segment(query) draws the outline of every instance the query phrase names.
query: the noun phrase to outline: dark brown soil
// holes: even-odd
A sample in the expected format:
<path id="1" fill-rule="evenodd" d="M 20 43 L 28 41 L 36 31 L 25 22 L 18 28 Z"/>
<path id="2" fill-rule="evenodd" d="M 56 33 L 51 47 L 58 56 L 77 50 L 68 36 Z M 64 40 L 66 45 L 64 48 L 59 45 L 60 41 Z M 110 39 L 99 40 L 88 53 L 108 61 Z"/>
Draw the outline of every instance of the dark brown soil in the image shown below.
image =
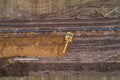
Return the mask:
<path id="1" fill-rule="evenodd" d="M 80 62 L 71 63 L 65 62 L 67 63 L 51 63 L 47 62 L 49 63 L 39 62 L 23 63 L 17 62 L 19 63 L 15 63 L 3 69 L 0 69 L 0 76 L 23 76 L 36 75 L 31 73 L 31 72 L 36 73 L 42 72 L 44 74 L 50 74 L 54 72 L 60 72 L 58 71 L 64 72 L 68 72 L 72 74 L 71 72 L 77 73 L 81 73 L 85 71 L 87 72 L 91 72 L 91 71 L 103 73 L 115 72 L 115 71 L 119 72 L 120 70 L 120 63 L 78 63 Z"/>

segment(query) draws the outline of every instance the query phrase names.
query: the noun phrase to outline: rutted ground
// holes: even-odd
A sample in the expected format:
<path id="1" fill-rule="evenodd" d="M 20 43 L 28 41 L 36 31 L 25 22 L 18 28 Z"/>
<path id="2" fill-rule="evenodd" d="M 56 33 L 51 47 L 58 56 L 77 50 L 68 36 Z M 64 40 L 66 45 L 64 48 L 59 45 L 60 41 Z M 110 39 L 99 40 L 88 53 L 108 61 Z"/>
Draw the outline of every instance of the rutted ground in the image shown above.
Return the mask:
<path id="1" fill-rule="evenodd" d="M 120 44 L 119 34 L 102 36 L 103 37 L 88 37 L 90 36 L 84 37 L 87 35 L 78 36 L 79 40 L 75 39 L 78 37 L 75 37 L 73 41 L 69 46 L 66 54 L 63 54 L 62 52 L 64 45 L 64 37 L 59 35 L 47 33 L 42 35 L 42 37 L 34 36 L 32 37 L 26 36 L 23 38 L 0 38 L 0 57 L 10 57 L 19 56 L 30 57 L 32 56 L 39 57 L 39 61 L 24 61 L 16 62 L 16 61 L 12 64 L 0 69 L 0 76 L 19 76 L 34 75 L 30 73 L 32 72 L 36 72 L 43 71 L 45 74 L 49 74 L 49 72 L 53 71 L 84 71 L 84 70 L 101 72 L 120 71 L 120 67 L 119 69 L 120 63 L 120 47 L 119 42 Z M 94 18 L 113 17 L 117 17 L 120 15 L 119 8 L 119 0 L 66 0 L 35 0 L 11 0 L 13 1 L 5 0 L 1 0 L 0 4 L 0 18 L 3 19 L 26 19 L 57 18 L 68 18 L 72 17 L 77 18 Z M 2 64 L 6 63 L 6 62 L 3 58 L 0 64 L 0 66 L 4 66 Z M 113 10 L 113 14 L 106 14 L 108 13 Z M 117 25 L 113 27 L 119 27 L 119 21 Z M 10 35 L 9 34 L 9 33 L 7 35 L 5 34 L 1 34 L 5 36 Z M 10 30 L 11 29 L 10 25 L 8 25 Z M 100 34 L 103 34 L 103 32 L 100 31 Z M 2 29 L 3 27 L 2 22 L 1 24 Z M 112 26 L 109 24 L 108 22 L 109 26 Z M 85 34 L 88 32 L 84 32 Z M 15 26 L 14 22 L 13 25 Z M 101 25 L 104 27 L 106 26 Z M 63 25 L 62 28 L 64 27 Z"/>

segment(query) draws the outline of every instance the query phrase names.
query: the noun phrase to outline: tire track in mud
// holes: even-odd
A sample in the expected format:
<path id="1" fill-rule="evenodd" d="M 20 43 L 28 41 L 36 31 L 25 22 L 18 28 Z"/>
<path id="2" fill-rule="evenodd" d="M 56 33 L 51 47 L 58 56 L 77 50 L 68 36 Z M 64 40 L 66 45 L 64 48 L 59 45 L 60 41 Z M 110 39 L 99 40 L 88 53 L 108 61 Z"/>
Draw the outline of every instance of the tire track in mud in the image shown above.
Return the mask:
<path id="1" fill-rule="evenodd" d="M 69 48 L 71 50 L 73 50 L 73 52 L 79 52 L 79 48 L 80 49 L 86 50 L 84 49 L 89 50 L 87 49 L 95 51 L 98 50 L 102 51 L 111 50 L 120 49 L 120 37 L 111 37 L 113 36 L 109 37 L 111 36 L 107 37 L 102 36 L 104 37 L 83 37 L 77 36 L 76 38 L 75 36 L 72 43 L 70 43 Z"/>
<path id="2" fill-rule="evenodd" d="M 74 38 L 73 42 L 69 44 L 68 49 L 68 57 L 65 57 L 71 60 L 83 62 L 84 64 L 84 62 L 87 63 L 85 62 L 89 63 L 94 62 L 92 63 L 107 62 L 105 63 L 110 62 L 114 62 L 118 61 L 116 62 L 120 61 L 119 51 L 120 49 L 120 39 L 119 35 L 118 37 L 109 36 L 109 37 L 102 36 L 104 37 L 99 36 L 101 37 L 92 37 L 94 36 L 90 37 L 91 36 L 77 39 L 74 39 L 79 37 L 74 37 Z"/>
<path id="3" fill-rule="evenodd" d="M 25 27 L 23 28 L 34 27 L 44 27 L 42 26 L 47 27 L 52 27 L 50 28 L 55 27 L 65 27 L 63 28 L 70 26 L 68 27 L 72 26 L 70 27 L 74 26 L 78 27 L 76 26 L 85 26 L 83 27 L 88 26 L 118 26 L 119 28 L 120 23 L 120 19 L 118 18 L 112 18 L 110 19 L 52 19 L 44 20 L 46 19 L 42 20 L 15 20 L 17 21 L 13 20 L 2 20 L 0 21 L 0 25 L 1 29 L 3 27 L 12 27 L 10 28 L 14 27 L 13 28 L 17 27 L 15 28 L 20 27 L 18 28 L 23 27 L 21 28 Z"/>

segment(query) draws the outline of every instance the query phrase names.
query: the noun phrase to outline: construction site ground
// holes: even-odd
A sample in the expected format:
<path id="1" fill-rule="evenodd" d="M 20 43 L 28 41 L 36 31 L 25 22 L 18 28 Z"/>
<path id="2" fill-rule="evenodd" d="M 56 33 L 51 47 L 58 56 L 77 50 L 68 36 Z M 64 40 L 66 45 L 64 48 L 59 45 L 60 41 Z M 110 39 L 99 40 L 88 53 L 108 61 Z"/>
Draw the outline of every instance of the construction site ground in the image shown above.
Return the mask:
<path id="1" fill-rule="evenodd" d="M 4 24 L 4 21 L 1 21 L 1 25 L 0 26 L 1 30 L 5 30 L 7 31 L 8 25 L 10 29 L 10 30 L 25 29 L 37 29 L 52 30 L 56 30 L 60 32 L 49 32 L 40 34 L 30 33 L 20 34 L 20 36 L 19 37 L 15 36 L 19 34 L 8 34 L 7 32 L 5 34 L 1 34 L 0 42 L 1 52 L 0 57 L 9 57 L 13 59 L 13 63 L 7 66 L 0 69 L 0 75 L 3 76 L 17 76 L 34 75 L 34 72 L 42 72 L 46 74 L 48 74 L 53 71 L 53 72 L 58 71 L 73 72 L 78 73 L 82 71 L 89 71 L 104 72 L 119 71 L 120 69 L 120 41 L 120 32 L 118 31 L 78 31 L 71 31 L 74 35 L 73 39 L 71 43 L 69 43 L 66 53 L 63 54 L 62 51 L 65 44 L 64 40 L 66 32 L 62 32 L 62 30 L 77 28 L 100 27 L 104 28 L 105 27 L 110 28 L 111 26 L 114 27 L 119 27 L 119 26 L 120 21 L 118 17 L 117 19 L 99 19 L 95 21 L 97 22 L 87 20 L 87 22 L 83 20 L 83 22 L 79 21 L 74 21 L 74 20 L 70 22 L 64 21 L 66 23 L 63 23 L 58 20 L 52 22 L 40 21 L 31 23 L 23 22 L 20 23 L 16 22 L 9 22 L 9 20 L 7 24 Z M 14 57 L 25 57 L 38 58 L 38 60 L 31 60 L 25 61 L 27 60 L 18 61 L 14 60 Z M 8 55 L 5 51 L 9 51 Z M 23 27 L 25 26 L 32 26 L 30 27 Z"/>

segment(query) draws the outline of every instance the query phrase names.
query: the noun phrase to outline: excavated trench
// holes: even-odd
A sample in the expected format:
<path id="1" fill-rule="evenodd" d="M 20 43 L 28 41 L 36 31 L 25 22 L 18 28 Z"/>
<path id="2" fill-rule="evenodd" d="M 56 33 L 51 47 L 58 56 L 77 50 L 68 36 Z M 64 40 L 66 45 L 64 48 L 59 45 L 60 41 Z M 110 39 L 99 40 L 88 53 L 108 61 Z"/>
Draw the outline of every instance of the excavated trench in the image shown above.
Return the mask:
<path id="1" fill-rule="evenodd" d="M 18 56 L 25 57 L 23 56 L 27 57 L 25 56 L 30 57 L 37 57 L 35 56 L 40 57 L 38 56 L 43 57 L 52 57 L 61 56 L 65 54 L 63 53 L 62 52 L 64 45 L 63 41 L 64 37 L 59 35 L 57 35 L 53 33 L 45 33 L 41 36 L 35 36 L 29 37 L 31 36 L 20 37 L 14 38 L 16 37 L 11 38 L 9 37 L 4 38 L 6 37 L 0 38 L 0 54 L 1 52 L 0 56 L 1 58 L 6 57 L 11 57 Z"/>
<path id="2" fill-rule="evenodd" d="M 37 74 L 40 72 L 44 74 L 51 74 L 51 72 L 68 72 L 81 73 L 85 71 L 92 71 L 106 73 L 117 71 L 117 73 L 120 69 L 120 50 L 119 52 L 120 47 L 119 45 L 120 41 L 119 32 L 118 34 L 110 35 L 99 35 L 99 37 L 96 37 L 96 35 L 87 35 L 87 38 L 85 35 L 77 36 L 75 35 L 73 40 L 72 43 L 69 44 L 68 49 L 66 54 L 60 54 L 62 53 L 57 54 L 52 53 L 50 54 L 46 54 L 50 52 L 49 51 L 44 54 L 39 54 L 41 53 L 35 54 L 30 54 L 32 50 L 27 54 L 18 54 L 15 52 L 17 54 L 13 54 L 11 55 L 25 56 L 29 57 L 38 55 L 37 56 L 38 59 L 38 56 L 42 56 L 43 57 L 39 57 L 39 60 L 35 60 L 25 61 L 26 60 L 20 61 L 15 61 L 11 64 L 7 66 L 0 69 L 0 76 L 25 76 Z M 62 47 L 58 48 L 62 52 L 62 50 L 64 46 L 64 38 L 63 36 L 59 39 L 56 35 L 55 39 L 54 38 L 54 37 L 50 37 L 52 38 L 50 42 L 53 40 L 54 42 L 55 43 L 50 43 L 50 46 L 54 44 L 55 45 L 62 44 Z M 18 40 L 11 39 L 14 41 L 10 41 L 10 38 L 7 42 L 9 43 L 9 41 L 12 42 L 10 46 L 12 45 L 16 45 Z M 35 37 L 34 40 L 28 38 L 27 42 L 31 43 L 32 40 L 34 45 L 36 41 L 37 43 L 37 39 Z M 4 59 L 1 64 L 3 64 L 4 65 L 6 63 Z M 8 54 L 4 54 L 4 56 L 8 57 L 10 54 L 10 52 L 8 56 Z M 40 42 L 44 40 L 46 42 L 47 37 L 46 39 L 41 40 Z M 17 38 L 19 39 L 18 41 L 24 41 Z M 54 41 L 56 38 L 57 40 L 56 42 Z M 63 42 L 60 42 L 61 39 Z M 3 42 L 5 41 L 3 40 L 2 40 Z M 6 45 L 9 46 L 9 45 L 10 44 Z M 48 48 L 51 49 L 51 48 L 52 47 Z M 45 51 L 43 50 L 42 50 L 40 51 Z M 55 36 L 55 34 L 53 35 Z M 58 40 L 58 44 L 57 42 Z M 15 42 L 16 44 L 14 44 Z M 53 50 L 55 50 L 54 48 Z M 49 39 L 50 41 L 50 38 Z"/>
<path id="3" fill-rule="evenodd" d="M 7 62 L 7 60 L 1 59 L 0 64 L 0 76 L 23 76 L 34 75 L 34 71 L 36 73 L 43 72 L 44 74 L 48 74 L 52 72 L 61 72 L 59 71 L 68 72 L 73 72 L 77 73 L 86 71 L 90 72 L 88 71 L 102 72 L 102 73 L 118 71 L 120 70 L 120 44 L 120 34 L 119 30 L 117 31 L 96 31 L 98 32 L 90 31 L 71 31 L 74 33 L 74 37 L 72 42 L 69 45 L 66 53 L 62 53 L 65 43 L 64 39 L 66 32 L 62 32 L 61 30 L 66 30 L 68 27 L 68 31 L 71 29 L 76 28 L 76 25 L 74 28 L 73 25 L 77 22 L 73 23 L 72 22 L 72 27 L 65 26 L 64 24 L 60 23 L 60 25 L 56 24 L 59 27 L 49 27 L 50 25 L 52 26 L 52 24 L 46 24 L 48 27 L 38 27 L 39 25 L 41 26 L 45 25 L 45 22 L 43 25 L 39 24 L 35 27 L 26 27 L 19 28 L 18 24 L 11 23 L 11 25 L 8 30 L 7 27 L 9 24 L 1 25 L 1 29 L 5 29 L 0 35 L 0 57 L 3 58 L 12 58 L 13 62 L 13 63 L 6 66 Z M 13 32 L 5 32 L 6 29 L 6 31 L 15 30 L 21 29 L 20 31 L 31 30 L 36 28 L 50 30 L 55 30 L 58 28 L 58 32 L 38 32 L 39 33 L 26 32 L 22 34 L 19 32 L 14 34 Z M 19 58 L 26 57 L 34 57 L 38 59 L 39 60 L 31 60 L 25 61 L 27 60 L 17 61 L 13 59 L 16 57 L 21 57 Z M 105 25 L 100 22 L 99 22 L 97 23 L 97 27 L 111 27 L 111 25 L 108 24 L 109 20 L 108 21 Z M 94 25 L 94 22 L 90 23 L 88 22 L 89 24 L 85 26 L 80 26 L 80 24 L 77 25 L 77 29 L 82 27 L 87 28 L 85 27 L 89 28 L 93 26 L 87 26 L 90 24 Z M 116 27 L 116 25 L 119 29 L 119 23 L 118 24 L 113 23 L 112 22 L 112 27 Z M 67 23 L 67 24 L 71 25 L 71 22 Z M 99 23 L 103 26 L 98 26 L 99 24 Z M 2 26 L 7 26 L 3 28 Z M 22 26 L 22 23 L 19 24 Z M 119 19 L 118 18 L 118 23 L 119 21 Z M 86 22 L 83 23 L 86 24 Z M 28 25 L 29 26 L 30 22 Z M 15 27 L 10 27 L 13 26 Z M 24 28 L 26 29 L 22 29 L 23 28 Z M 2 24 L 2 20 L 1 23 Z"/>
<path id="4" fill-rule="evenodd" d="M 113 27 L 118 27 L 119 29 L 120 22 L 120 18 L 115 18 L 120 16 L 119 7 L 119 1 L 117 0 L 80 0 L 76 2 L 78 0 L 56 0 L 61 2 L 62 3 L 57 2 L 53 2 L 57 4 L 47 4 L 52 2 L 51 1 L 51 0 L 46 2 L 46 0 L 32 1 L 34 0 L 18 0 L 18 2 L 13 0 L 12 1 L 8 0 L 1 0 L 1 4 L 0 9 L 1 7 L 0 18 L 1 18 L 0 23 L 0 77 L 17 76 L 24 76 L 35 75 L 35 74 L 39 75 L 39 72 L 45 74 L 50 74 L 52 73 L 57 74 L 54 72 L 64 72 L 61 74 L 65 74 L 66 72 L 71 73 L 77 73 L 75 74 L 81 73 L 85 71 L 85 74 L 90 72 L 93 71 L 102 73 L 106 73 L 113 72 L 114 75 L 115 73 L 119 76 L 120 68 L 120 31 L 114 33 L 116 34 L 110 32 L 110 34 L 103 32 L 100 31 L 98 35 L 93 35 L 95 34 L 90 32 L 91 36 L 88 31 L 82 31 L 82 33 L 74 36 L 73 40 L 69 45 L 66 53 L 62 53 L 63 48 L 65 43 L 64 38 L 65 33 L 59 33 L 63 30 L 70 28 L 68 31 L 74 30 L 74 28 L 91 28 L 91 27 L 95 28 L 108 27 L 112 28 Z M 53 32 L 51 33 L 47 32 L 44 34 L 38 33 L 29 33 L 25 32 L 25 34 L 21 34 L 22 30 L 26 31 L 29 30 L 30 28 L 30 30 L 35 29 L 36 32 L 39 32 L 38 29 L 40 29 L 40 31 L 45 29 L 49 31 L 50 30 L 56 30 L 60 32 L 57 34 Z M 38 60 L 20 61 L 16 61 L 15 62 L 14 57 L 21 57 L 19 58 L 26 57 L 37 57 Z M 6 58 L 12 58 L 13 62 L 12 64 L 9 64 Z M 52 19 L 55 18 L 63 18 L 63 19 L 56 19 Z M 35 20 L 39 18 L 44 20 Z M 112 11 L 114 11 L 112 13 L 108 14 L 108 13 Z M 41 6 L 46 5 L 44 8 Z M 74 19 L 69 19 L 69 18 L 76 18 Z M 7 21 L 3 19 L 8 19 Z M 15 34 L 11 32 L 16 32 Z M 100 34 L 105 34 L 106 35 L 102 35 Z M 93 18 L 95 19 L 90 19 Z M 3 28 L 3 33 L 2 31 Z M 19 31 L 20 28 L 20 33 Z"/>

